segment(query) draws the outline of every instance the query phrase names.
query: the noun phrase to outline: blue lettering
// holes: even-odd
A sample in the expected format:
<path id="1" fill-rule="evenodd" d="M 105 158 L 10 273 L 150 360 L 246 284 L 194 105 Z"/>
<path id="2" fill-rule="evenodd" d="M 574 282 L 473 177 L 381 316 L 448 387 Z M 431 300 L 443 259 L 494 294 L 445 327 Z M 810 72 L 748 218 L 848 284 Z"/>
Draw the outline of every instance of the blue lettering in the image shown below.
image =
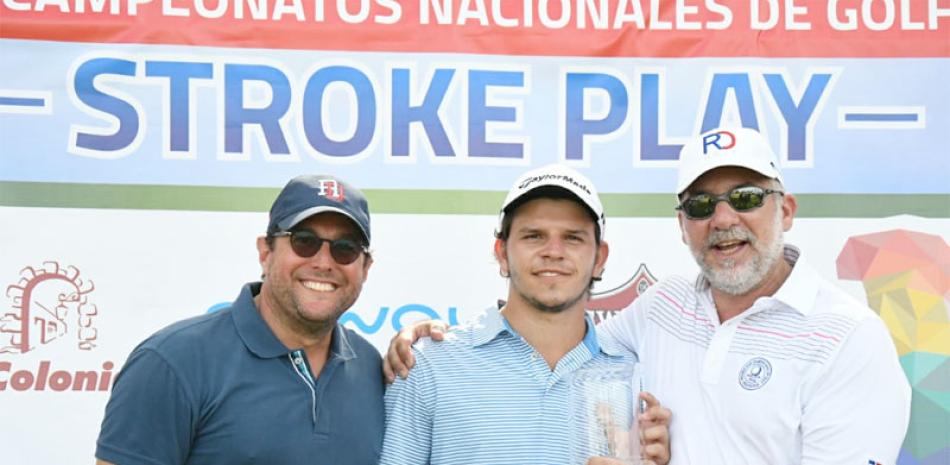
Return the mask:
<path id="1" fill-rule="evenodd" d="M 403 326 L 401 322 L 402 318 L 407 314 L 412 313 L 419 313 L 425 316 L 427 320 L 442 320 L 441 316 L 434 310 L 430 307 L 420 304 L 407 304 L 398 308 L 392 315 L 392 326 L 395 331 L 401 330 Z M 456 307 L 448 307 L 448 321 L 450 325 L 456 325 L 458 324 Z"/>
<path id="2" fill-rule="evenodd" d="M 728 73 L 726 74 L 714 74 L 700 132 L 705 132 L 720 126 L 727 96 L 730 90 L 734 93 L 739 113 L 741 126 L 758 130 L 758 119 L 756 113 L 751 83 L 747 73 Z"/>
<path id="3" fill-rule="evenodd" d="M 190 98 L 189 80 L 194 79 L 209 79 L 213 77 L 213 67 L 211 63 L 195 63 L 160 61 L 146 61 L 145 76 L 158 77 L 167 77 L 169 81 L 169 112 L 168 116 L 169 132 L 169 147 L 171 151 L 182 151 L 186 152 L 190 151 L 189 140 L 190 116 L 189 114 Z"/>
<path id="4" fill-rule="evenodd" d="M 75 142 L 76 146 L 83 149 L 98 151 L 117 151 L 125 148 L 132 144 L 138 134 L 139 128 L 139 116 L 134 107 L 124 100 L 105 93 L 95 88 L 94 81 L 100 75 L 136 76 L 136 63 L 131 61 L 111 58 L 95 58 L 87 61 L 78 67 L 74 79 L 74 89 L 79 100 L 90 107 L 116 117 L 119 121 L 119 126 L 116 132 L 110 135 L 102 135 L 77 132 Z"/>
<path id="5" fill-rule="evenodd" d="M 409 313 L 420 313 L 426 317 L 426 319 L 439 319 L 439 316 L 437 312 L 431 308 L 427 306 L 419 304 L 408 304 L 400 307 L 392 314 L 392 326 L 397 331 L 401 330 L 403 325 L 402 325 L 401 321 L 404 316 Z"/>
<path id="6" fill-rule="evenodd" d="M 682 144 L 659 144 L 660 98 L 659 92 L 660 80 L 659 74 L 650 74 L 646 73 L 641 75 L 641 106 L 640 110 L 641 130 L 640 146 L 641 160 L 677 160 Z"/>
<path id="7" fill-rule="evenodd" d="M 487 142 L 486 137 L 486 127 L 489 121 L 515 122 L 517 117 L 515 109 L 510 107 L 487 106 L 487 87 L 492 86 L 523 87 L 524 75 L 520 72 L 472 70 L 469 74 L 469 93 L 468 100 L 469 122 L 468 153 L 470 157 L 513 158 L 521 158 L 523 154 L 523 144 L 509 143 Z"/>
<path id="8" fill-rule="evenodd" d="M 290 81 L 281 71 L 272 67 L 263 65 L 225 64 L 224 102 L 225 152 L 232 153 L 244 153 L 243 139 L 244 125 L 255 124 L 261 127 L 270 153 L 289 154 L 289 149 L 279 121 L 288 111 L 291 99 Z M 263 108 L 246 108 L 244 104 L 244 82 L 250 80 L 264 82 L 269 86 L 272 92 L 271 104 Z"/>
<path id="9" fill-rule="evenodd" d="M 565 78 L 566 82 L 565 129 L 565 157 L 569 160 L 581 160 L 585 158 L 584 147 L 584 135 L 599 135 L 608 134 L 616 130 L 623 124 L 627 117 L 628 95 L 624 85 L 618 78 L 606 74 L 584 73 L 568 73 Z M 607 115 L 600 119 L 593 119 L 589 120 L 584 118 L 584 94 L 586 89 L 600 89 L 607 92 L 610 103 Z"/>
<path id="10" fill-rule="evenodd" d="M 338 323 L 342 325 L 351 324 L 364 334 L 374 334 L 382 330 L 390 311 L 390 307 L 382 306 L 373 321 L 368 322 L 355 312 L 347 311 L 340 316 Z M 426 305 L 410 303 L 399 307 L 392 314 L 390 321 L 393 331 L 399 331 L 403 328 L 402 320 L 405 316 L 411 313 L 421 314 L 424 318 L 415 321 L 432 320 L 443 320 L 442 316 L 435 310 Z M 445 321 L 454 326 L 459 324 L 457 308 L 453 306 L 447 308 Z M 230 307 L 233 302 L 221 302 L 210 307 L 205 312 L 210 314 Z"/>
<path id="11" fill-rule="evenodd" d="M 421 105 L 417 106 L 410 106 L 409 77 L 409 69 L 393 69 L 392 74 L 392 145 L 391 150 L 392 156 L 409 156 L 409 125 L 415 122 L 420 123 L 436 156 L 455 156 L 455 151 L 445 131 L 444 126 L 438 114 L 439 108 L 444 100 L 455 71 L 451 69 L 439 69 L 435 71 L 432 80 Z"/>
<path id="12" fill-rule="evenodd" d="M 232 302 L 220 302 L 222 303 L 215 304 L 208 308 L 206 312 L 207 313 L 214 313 L 227 308 L 231 306 Z"/>
<path id="13" fill-rule="evenodd" d="M 382 327 L 389 311 L 389 307 L 382 307 L 376 317 L 372 324 L 367 324 L 358 314 L 351 312 L 346 312 L 339 318 L 338 323 L 344 325 L 351 322 L 354 325 L 362 332 L 368 334 L 373 334 L 379 331 Z"/>
<path id="14" fill-rule="evenodd" d="M 815 74 L 810 77 L 807 87 L 802 96 L 800 101 L 797 105 L 791 96 L 787 85 L 780 74 L 766 74 L 764 77 L 773 98 L 786 122 L 788 130 L 787 160 L 806 160 L 807 142 L 807 130 L 808 124 L 831 78 L 831 74 Z"/>
<path id="15" fill-rule="evenodd" d="M 331 66 L 319 70 L 312 75 L 306 85 L 303 100 L 303 125 L 306 138 L 312 148 L 321 153 L 337 157 L 345 157 L 357 154 L 366 149 L 372 140 L 376 122 L 376 111 L 375 92 L 369 79 L 364 73 L 357 69 L 345 66 Z M 347 111 L 357 111 L 357 123 L 354 133 L 348 140 L 336 141 L 329 138 L 326 133 L 323 120 L 322 104 L 327 86 L 335 82 L 342 82 L 352 87 L 357 100 L 354 108 Z"/>

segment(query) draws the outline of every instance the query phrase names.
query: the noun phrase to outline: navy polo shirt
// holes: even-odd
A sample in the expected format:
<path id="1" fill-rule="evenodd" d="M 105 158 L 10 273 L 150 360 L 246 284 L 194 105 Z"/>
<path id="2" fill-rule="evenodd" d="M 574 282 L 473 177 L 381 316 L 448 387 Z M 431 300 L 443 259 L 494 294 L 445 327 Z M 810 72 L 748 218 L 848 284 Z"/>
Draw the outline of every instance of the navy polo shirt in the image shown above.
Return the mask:
<path id="1" fill-rule="evenodd" d="M 176 323 L 152 335 L 134 350 L 117 377 L 106 409 L 95 457 L 120 465 L 151 464 L 227 465 L 252 464 L 286 464 L 371 465 L 378 461 L 384 427 L 383 386 L 380 354 L 364 338 L 338 325 L 334 328 L 328 361 L 315 381 L 309 374 L 306 358 L 301 351 L 289 350 L 276 338 L 257 310 L 252 298 L 260 291 L 260 282 L 246 285 L 230 308 Z"/>

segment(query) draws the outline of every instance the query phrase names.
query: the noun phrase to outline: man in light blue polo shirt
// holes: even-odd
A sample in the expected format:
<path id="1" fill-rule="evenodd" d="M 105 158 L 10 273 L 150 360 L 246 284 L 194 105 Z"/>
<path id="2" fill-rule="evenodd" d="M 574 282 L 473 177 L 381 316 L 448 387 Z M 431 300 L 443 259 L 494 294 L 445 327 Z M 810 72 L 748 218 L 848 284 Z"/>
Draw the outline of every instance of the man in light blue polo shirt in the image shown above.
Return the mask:
<path id="1" fill-rule="evenodd" d="M 272 205 L 267 234 L 258 238 L 257 248 L 263 273 L 262 282 L 246 284 L 235 302 L 227 309 L 175 323 L 145 340 L 133 352 L 117 377 L 106 411 L 96 449 L 97 464 L 138 465 L 187 465 L 294 464 L 372 465 L 378 461 L 383 431 L 383 385 L 378 352 L 365 339 L 336 323 L 340 315 L 356 301 L 373 260 L 368 252 L 370 224 L 367 202 L 358 190 L 330 176 L 299 176 L 288 183 Z"/>
<path id="2" fill-rule="evenodd" d="M 505 200 L 494 247 L 502 276 L 509 278 L 508 300 L 502 307 L 490 307 L 480 318 L 448 333 L 443 343 L 431 344 L 427 339 L 414 348 L 416 364 L 410 377 L 396 380 L 386 393 L 387 425 L 381 461 L 382 465 L 438 464 L 442 465 L 497 464 L 540 465 L 563 464 L 570 460 L 569 433 L 568 376 L 582 368 L 605 367 L 632 361 L 623 350 L 599 342 L 592 321 L 586 317 L 584 308 L 592 282 L 602 274 L 609 249 L 603 238 L 605 222 L 601 203 L 591 182 L 575 171 L 556 164 L 524 174 L 515 184 Z M 668 460 L 668 435 L 659 438 L 664 453 L 656 457 L 661 464 Z"/>

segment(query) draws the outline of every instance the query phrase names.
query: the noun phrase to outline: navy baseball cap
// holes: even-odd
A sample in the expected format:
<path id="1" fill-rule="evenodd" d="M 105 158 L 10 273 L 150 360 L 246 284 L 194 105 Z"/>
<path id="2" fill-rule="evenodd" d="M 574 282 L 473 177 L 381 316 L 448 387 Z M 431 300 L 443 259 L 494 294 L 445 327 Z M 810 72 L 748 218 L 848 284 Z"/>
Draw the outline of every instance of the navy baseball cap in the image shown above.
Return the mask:
<path id="1" fill-rule="evenodd" d="M 326 175 L 301 175 L 290 180 L 275 199 L 270 211 L 270 218 L 267 231 L 268 235 L 288 230 L 313 215 L 325 212 L 335 212 L 346 216 L 356 224 L 364 236 L 367 246 L 370 242 L 370 221 L 368 203 L 361 191 L 332 176 Z"/>

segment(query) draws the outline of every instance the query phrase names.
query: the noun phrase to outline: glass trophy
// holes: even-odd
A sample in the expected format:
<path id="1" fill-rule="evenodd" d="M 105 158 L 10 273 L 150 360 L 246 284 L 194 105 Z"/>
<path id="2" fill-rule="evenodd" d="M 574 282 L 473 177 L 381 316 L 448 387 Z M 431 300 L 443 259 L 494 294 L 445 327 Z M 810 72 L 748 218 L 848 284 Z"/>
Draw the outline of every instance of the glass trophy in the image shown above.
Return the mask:
<path id="1" fill-rule="evenodd" d="M 586 465 L 590 457 L 606 457 L 626 465 L 639 465 L 641 461 L 637 415 L 641 408 L 638 399 L 641 386 L 640 369 L 636 363 L 619 363 L 600 367 L 577 370 L 570 379 L 568 396 L 571 434 L 571 465 Z"/>

